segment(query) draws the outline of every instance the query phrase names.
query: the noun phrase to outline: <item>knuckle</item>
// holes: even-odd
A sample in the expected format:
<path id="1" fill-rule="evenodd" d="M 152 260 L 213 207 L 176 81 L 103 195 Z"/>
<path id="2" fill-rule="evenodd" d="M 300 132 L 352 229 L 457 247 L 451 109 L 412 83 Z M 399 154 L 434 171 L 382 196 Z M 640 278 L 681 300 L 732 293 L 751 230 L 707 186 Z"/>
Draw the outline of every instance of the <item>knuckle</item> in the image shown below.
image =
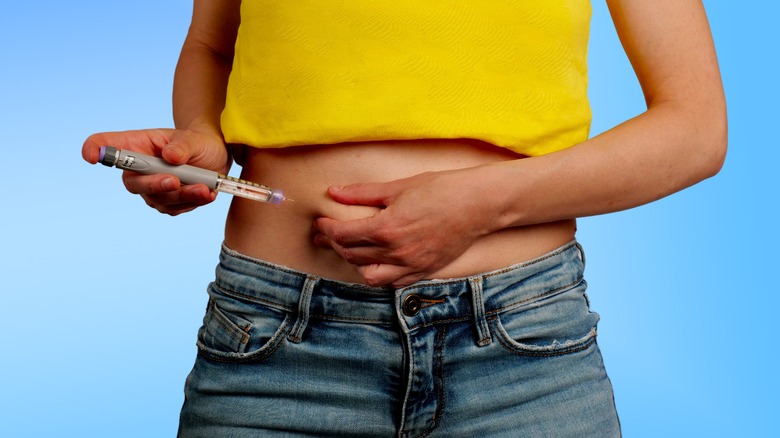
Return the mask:
<path id="1" fill-rule="evenodd" d="M 334 242 L 339 245 L 343 245 L 346 241 L 346 237 L 344 233 L 342 231 L 336 230 L 332 230 L 329 237 Z"/>
<path id="2" fill-rule="evenodd" d="M 389 251 L 392 256 L 400 260 L 403 260 L 409 263 L 420 260 L 426 256 L 430 251 L 419 241 L 405 242 L 397 242 L 397 244 L 392 246 Z"/>
<path id="3" fill-rule="evenodd" d="M 381 227 L 375 228 L 373 235 L 377 242 L 384 245 L 391 243 L 395 240 L 395 229 L 385 226 Z"/>

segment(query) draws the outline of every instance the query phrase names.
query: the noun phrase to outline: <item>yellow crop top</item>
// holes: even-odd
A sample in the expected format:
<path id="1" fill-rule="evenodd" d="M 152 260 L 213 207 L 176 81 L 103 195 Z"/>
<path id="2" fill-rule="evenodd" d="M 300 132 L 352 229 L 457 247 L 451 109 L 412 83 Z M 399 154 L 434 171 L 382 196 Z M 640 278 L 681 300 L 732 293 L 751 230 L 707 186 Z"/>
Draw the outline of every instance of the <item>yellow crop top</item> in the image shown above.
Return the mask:
<path id="1" fill-rule="evenodd" d="M 588 138 L 591 116 L 587 95 L 587 50 L 591 9 L 589 0 L 244 0 L 241 5 L 241 22 L 236 43 L 236 52 L 221 123 L 226 142 L 269 148 L 365 141 L 435 138 L 468 138 L 482 140 L 524 155 L 540 155 L 572 146 Z"/>

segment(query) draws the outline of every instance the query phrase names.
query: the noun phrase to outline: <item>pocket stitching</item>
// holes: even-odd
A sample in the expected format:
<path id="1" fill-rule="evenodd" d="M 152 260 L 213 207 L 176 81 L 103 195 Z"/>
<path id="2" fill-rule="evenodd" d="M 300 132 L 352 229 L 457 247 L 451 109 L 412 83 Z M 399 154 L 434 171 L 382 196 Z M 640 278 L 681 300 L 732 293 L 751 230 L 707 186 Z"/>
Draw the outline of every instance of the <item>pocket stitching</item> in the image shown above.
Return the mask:
<path id="1" fill-rule="evenodd" d="M 250 353 L 232 353 L 219 351 L 208 347 L 204 345 L 198 340 L 197 345 L 198 349 L 198 353 L 215 362 L 228 363 L 236 363 L 263 360 L 272 355 L 282 345 L 283 341 L 286 337 L 287 327 L 290 321 L 290 315 L 286 314 L 284 319 L 272 338 L 262 347 L 257 350 Z"/>
<path id="2" fill-rule="evenodd" d="M 523 344 L 512 339 L 500 324 L 497 316 L 491 316 L 488 320 L 491 330 L 498 340 L 502 347 L 511 353 L 522 356 L 539 357 L 551 357 L 569 354 L 584 350 L 596 342 L 597 334 L 597 330 L 595 326 L 584 337 L 574 340 L 569 340 L 559 344 L 552 344 L 548 346 L 538 346 Z"/>
<path id="3" fill-rule="evenodd" d="M 247 343 L 249 339 L 249 331 L 253 325 L 247 321 L 246 327 L 242 327 L 235 323 L 227 317 L 221 309 L 217 306 L 216 301 L 212 300 L 211 306 L 212 318 L 221 326 L 227 330 L 229 334 L 243 344 Z"/>

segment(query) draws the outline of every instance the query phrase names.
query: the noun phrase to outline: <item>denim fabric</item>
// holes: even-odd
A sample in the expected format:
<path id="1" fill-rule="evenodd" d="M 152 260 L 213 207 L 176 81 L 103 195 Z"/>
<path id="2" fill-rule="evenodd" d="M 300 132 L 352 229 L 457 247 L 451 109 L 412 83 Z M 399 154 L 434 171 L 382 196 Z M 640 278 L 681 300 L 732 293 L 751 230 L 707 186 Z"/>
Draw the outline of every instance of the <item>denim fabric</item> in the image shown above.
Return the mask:
<path id="1" fill-rule="evenodd" d="M 621 436 L 611 388 L 596 341 L 597 314 L 590 311 L 583 274 L 584 265 L 580 245 L 572 242 L 538 259 L 497 271 L 460 279 L 425 281 L 397 290 L 376 288 L 328 280 L 249 258 L 223 247 L 215 281 L 208 288 L 210 298 L 204 322 L 198 334 L 198 357 L 186 383 L 179 437 L 349 437 L 602 437 Z"/>

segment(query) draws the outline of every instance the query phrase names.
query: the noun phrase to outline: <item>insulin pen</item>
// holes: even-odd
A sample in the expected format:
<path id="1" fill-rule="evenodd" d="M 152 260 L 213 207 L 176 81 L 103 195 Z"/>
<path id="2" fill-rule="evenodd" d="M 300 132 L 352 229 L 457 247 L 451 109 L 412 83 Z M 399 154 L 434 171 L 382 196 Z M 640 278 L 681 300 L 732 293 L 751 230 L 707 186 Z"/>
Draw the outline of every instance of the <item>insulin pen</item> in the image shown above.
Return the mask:
<path id="1" fill-rule="evenodd" d="M 204 184 L 211 189 L 262 202 L 277 204 L 287 200 L 282 191 L 248 181 L 235 178 L 212 171 L 189 165 L 171 165 L 160 158 L 126 150 L 120 150 L 110 146 L 101 146 L 99 158 L 100 163 L 109 167 L 115 167 L 143 174 L 171 174 L 177 176 L 183 184 Z"/>

